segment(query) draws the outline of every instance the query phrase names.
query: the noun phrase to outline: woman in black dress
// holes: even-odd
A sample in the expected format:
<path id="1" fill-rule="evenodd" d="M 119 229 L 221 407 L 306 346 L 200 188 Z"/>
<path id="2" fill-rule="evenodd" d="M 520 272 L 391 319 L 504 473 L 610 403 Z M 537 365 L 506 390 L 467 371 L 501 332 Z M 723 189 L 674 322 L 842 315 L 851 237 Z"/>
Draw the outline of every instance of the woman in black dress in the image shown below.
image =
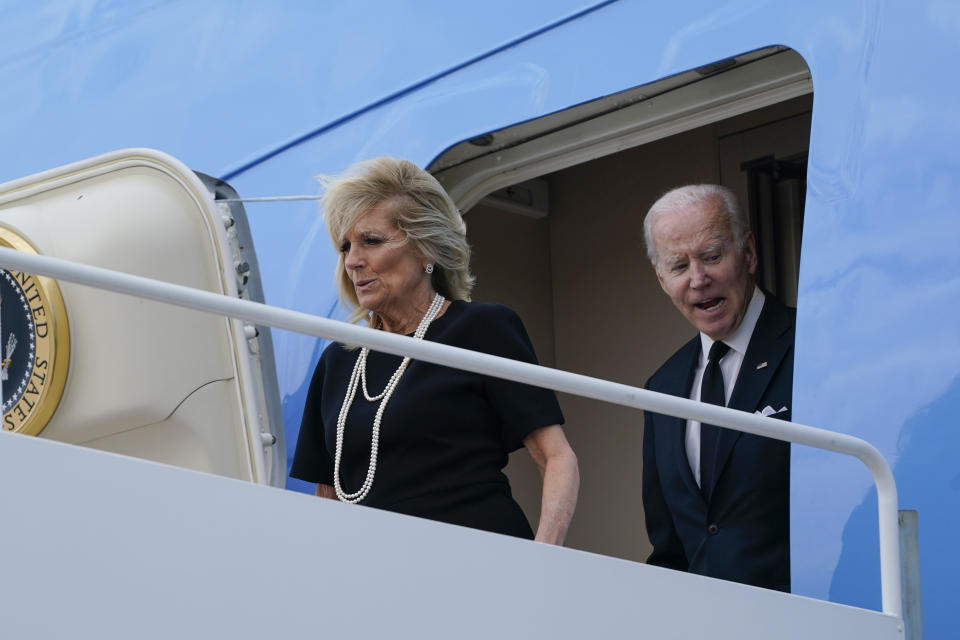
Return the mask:
<path id="1" fill-rule="evenodd" d="M 525 446 L 542 473 L 543 491 L 536 540 L 562 545 L 576 503 L 579 481 L 577 462 L 561 428 L 563 419 L 553 391 L 335 343 L 325 349 L 311 382 L 290 475 L 317 484 L 317 495 L 480 529 L 529 538 L 535 537 L 502 472 L 510 452 Z M 351 322 L 363 321 L 379 329 L 532 363 L 537 358 L 519 317 L 501 305 L 468 302 L 473 282 L 463 220 L 452 201 L 434 177 L 406 160 L 380 158 L 360 164 L 327 185 L 323 203 L 328 232 L 340 251 L 337 280 L 342 302 L 352 309 Z"/>

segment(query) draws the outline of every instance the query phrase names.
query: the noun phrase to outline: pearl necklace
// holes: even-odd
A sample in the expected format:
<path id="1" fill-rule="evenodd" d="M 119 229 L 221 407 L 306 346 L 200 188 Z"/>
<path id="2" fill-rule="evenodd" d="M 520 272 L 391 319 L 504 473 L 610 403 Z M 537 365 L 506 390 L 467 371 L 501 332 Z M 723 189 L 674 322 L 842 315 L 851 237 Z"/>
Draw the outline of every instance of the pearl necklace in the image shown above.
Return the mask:
<path id="1" fill-rule="evenodd" d="M 338 416 L 337 424 L 334 473 L 334 486 L 338 499 L 343 502 L 358 503 L 368 495 L 373 483 L 377 464 L 380 427 L 384 411 L 411 359 L 405 357 L 380 394 L 373 396 L 369 395 L 366 377 L 366 362 L 369 349 L 364 346 L 359 354 L 348 384 L 346 395 Z M 370 402 L 381 401 L 373 422 L 370 460 L 365 480 L 359 490 L 353 493 L 345 493 L 340 482 L 340 468 L 346 419 L 355 396 L 358 386 L 362 388 L 365 399 Z M 431 322 L 436 318 L 445 300 L 438 292 L 423 317 L 413 337 L 422 340 Z"/>

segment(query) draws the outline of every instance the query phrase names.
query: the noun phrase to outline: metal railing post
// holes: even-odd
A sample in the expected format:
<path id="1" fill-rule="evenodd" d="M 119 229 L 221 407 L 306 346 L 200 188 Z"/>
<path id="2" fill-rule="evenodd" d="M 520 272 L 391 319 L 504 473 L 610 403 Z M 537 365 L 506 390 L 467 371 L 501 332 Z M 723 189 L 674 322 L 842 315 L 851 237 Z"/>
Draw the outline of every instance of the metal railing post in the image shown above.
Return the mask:
<path id="1" fill-rule="evenodd" d="M 914 510 L 901 510 L 899 514 L 901 555 L 902 559 L 902 576 L 903 614 L 906 640 L 923 640 L 923 630 L 919 549 L 918 536 L 918 513 Z"/>

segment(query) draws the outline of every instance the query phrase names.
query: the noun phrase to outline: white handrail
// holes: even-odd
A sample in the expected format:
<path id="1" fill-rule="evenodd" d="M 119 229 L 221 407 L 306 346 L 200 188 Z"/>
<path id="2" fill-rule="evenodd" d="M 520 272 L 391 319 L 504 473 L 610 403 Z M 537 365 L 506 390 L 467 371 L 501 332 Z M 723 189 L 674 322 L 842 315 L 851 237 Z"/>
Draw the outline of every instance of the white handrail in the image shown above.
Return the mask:
<path id="1" fill-rule="evenodd" d="M 902 618 L 897 491 L 893 474 L 887 462 L 876 448 L 860 438 L 660 393 L 581 375 L 363 327 L 218 294 L 51 257 L 25 253 L 0 246 L 0 267 L 7 268 L 234 318 L 254 323 L 368 347 L 375 350 L 525 383 L 621 405 L 703 422 L 854 456 L 860 459 L 869 469 L 877 486 L 882 599 L 883 613 Z"/>

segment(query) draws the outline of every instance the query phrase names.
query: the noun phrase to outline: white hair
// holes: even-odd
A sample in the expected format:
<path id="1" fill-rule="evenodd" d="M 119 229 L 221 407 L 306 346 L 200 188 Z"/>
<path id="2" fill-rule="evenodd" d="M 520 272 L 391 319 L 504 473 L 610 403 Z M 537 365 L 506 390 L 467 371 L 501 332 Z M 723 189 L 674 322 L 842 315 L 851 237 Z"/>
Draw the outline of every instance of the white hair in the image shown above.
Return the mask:
<path id="1" fill-rule="evenodd" d="M 745 248 L 749 224 L 745 214 L 740 206 L 734 193 L 727 187 L 711 184 L 694 184 L 675 188 L 662 195 L 649 209 L 644 220 L 644 238 L 648 256 L 655 268 L 659 264 L 652 230 L 655 220 L 663 214 L 702 203 L 722 202 L 723 206 L 721 212 L 725 214 L 732 238 L 741 250 Z"/>

